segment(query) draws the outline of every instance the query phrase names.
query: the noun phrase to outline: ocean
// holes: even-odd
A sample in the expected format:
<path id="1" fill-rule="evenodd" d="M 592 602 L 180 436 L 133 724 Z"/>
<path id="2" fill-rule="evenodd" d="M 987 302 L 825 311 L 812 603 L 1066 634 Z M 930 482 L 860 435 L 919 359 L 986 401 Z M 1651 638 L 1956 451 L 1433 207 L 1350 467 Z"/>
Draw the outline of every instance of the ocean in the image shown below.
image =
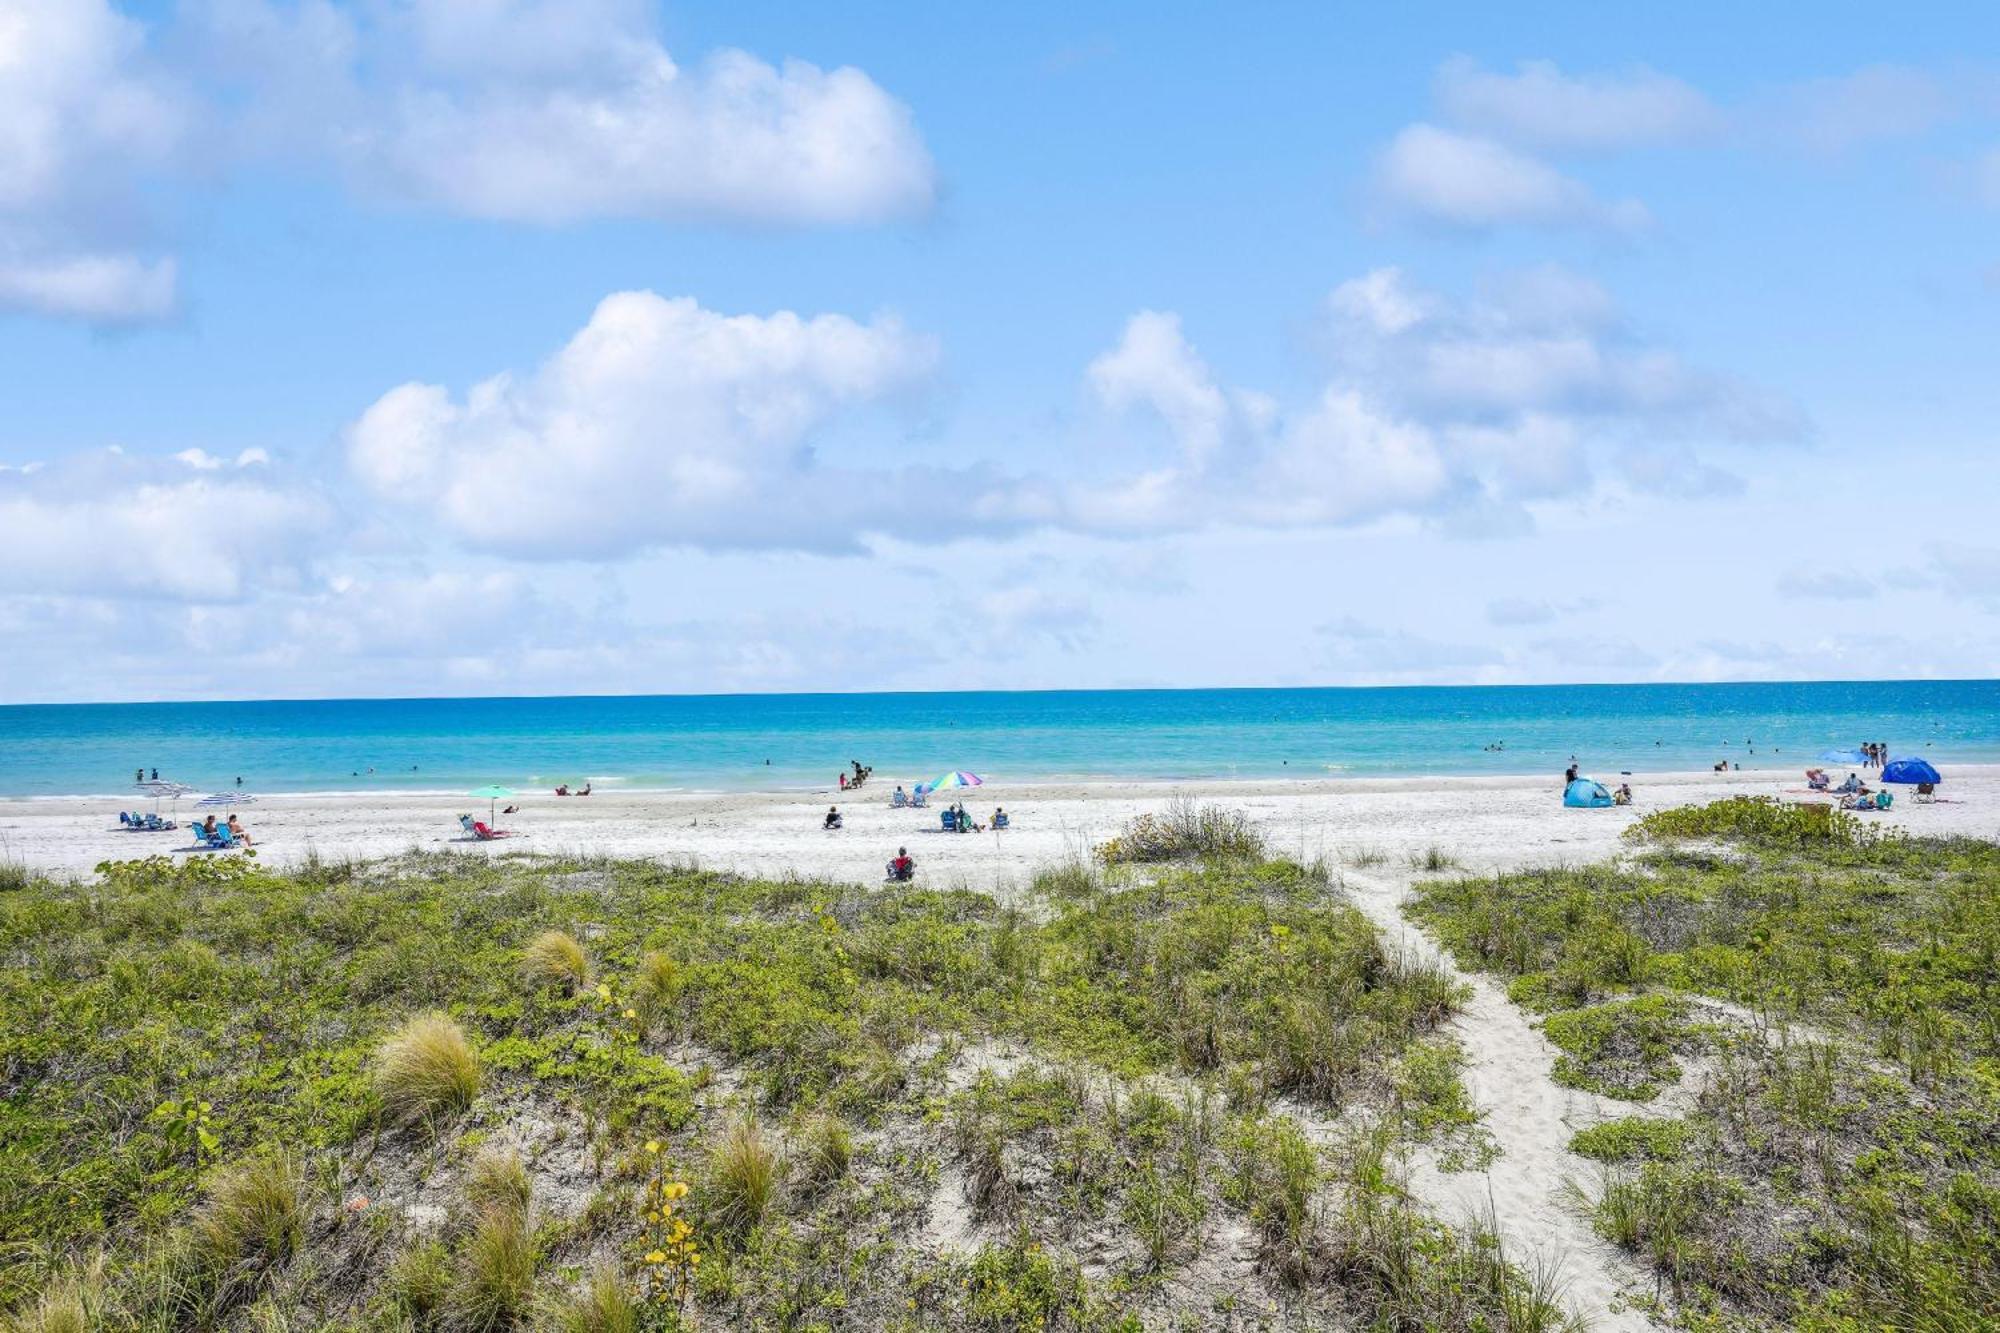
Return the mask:
<path id="1" fill-rule="evenodd" d="M 851 760 L 874 766 L 876 779 L 912 784 L 957 767 L 1000 781 L 1560 773 L 1574 754 L 1588 774 L 1697 769 L 1725 760 L 1749 767 L 1802 767 L 1828 749 L 1885 740 L 1895 755 L 1920 754 L 1939 764 L 2000 761 L 2000 681 L 1979 681 L 498 698 L 0 706 L 0 796 L 128 794 L 138 768 L 200 788 L 279 792 L 463 789 L 492 782 L 524 789 L 590 782 L 601 788 L 702 790 L 783 789 L 828 785 Z"/>

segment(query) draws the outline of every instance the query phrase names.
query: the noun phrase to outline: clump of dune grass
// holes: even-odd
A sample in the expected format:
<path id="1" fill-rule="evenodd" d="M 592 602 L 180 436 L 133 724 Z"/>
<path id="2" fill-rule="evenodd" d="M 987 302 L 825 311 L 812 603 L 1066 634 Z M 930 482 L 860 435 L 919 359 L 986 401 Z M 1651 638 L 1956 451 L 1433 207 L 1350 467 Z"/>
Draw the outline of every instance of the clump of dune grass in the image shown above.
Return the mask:
<path id="1" fill-rule="evenodd" d="M 34 882 L 35 877 L 25 864 L 15 858 L 0 859 L 0 892 L 11 892 L 24 890 Z"/>
<path id="2" fill-rule="evenodd" d="M 526 1214 L 531 1200 L 531 1184 L 525 1164 L 516 1150 L 494 1148 L 481 1153 L 468 1167 L 464 1185 L 465 1198 L 470 1207 L 481 1213 L 497 1210 Z"/>
<path id="3" fill-rule="evenodd" d="M 217 1268 L 225 1268 L 248 1259 L 270 1264 L 288 1258 L 303 1238 L 305 1215 L 300 1171 L 287 1153 L 258 1155 L 217 1174 L 210 1184 L 208 1196 L 194 1218 L 193 1235 L 199 1255 Z"/>
<path id="4" fill-rule="evenodd" d="M 398 1310 L 421 1324 L 428 1324 L 440 1313 L 449 1294 L 453 1277 L 449 1252 L 440 1240 L 430 1237 L 414 1242 L 398 1256 L 389 1272 L 388 1291 Z"/>
<path id="5" fill-rule="evenodd" d="M 1454 868 L 1457 863 L 1441 845 L 1432 844 L 1422 849 L 1411 852 L 1406 860 L 1409 868 L 1414 871 L 1430 873 L 1438 873 Z"/>
<path id="6" fill-rule="evenodd" d="M 434 1118 L 463 1110 L 478 1093 L 481 1080 L 481 1061 L 459 1025 L 447 1015 L 435 1012 L 412 1017 L 383 1044 L 376 1056 L 375 1087 L 387 1112 L 398 1121 Z"/>
<path id="7" fill-rule="evenodd" d="M 685 986 L 685 978 L 679 964 L 666 954 L 655 951 L 644 954 L 633 980 L 633 1005 L 644 1023 L 650 1026 L 660 1021 L 672 1008 Z"/>
<path id="8" fill-rule="evenodd" d="M 536 990 L 554 989 L 566 994 L 576 994 L 588 984 L 590 972 L 588 957 L 580 943 L 565 931 L 551 929 L 536 935 L 523 950 L 518 970 L 524 984 Z"/>
<path id="9" fill-rule="evenodd" d="M 1176 795 L 1162 814 L 1145 813 L 1126 825 L 1120 833 L 1097 847 L 1097 857 L 1106 864 L 1169 862 L 1185 860 L 1261 860 L 1265 854 L 1264 839 L 1243 811 L 1203 804 L 1189 797 Z"/>
<path id="10" fill-rule="evenodd" d="M 494 1207 L 482 1213 L 459 1250 L 444 1307 L 447 1325 L 464 1333 L 483 1333 L 515 1324 L 528 1312 L 533 1298 L 537 1250 L 525 1211 Z"/>
<path id="11" fill-rule="evenodd" d="M 771 1211 L 783 1178 L 785 1164 L 780 1150 L 756 1118 L 747 1114 L 731 1123 L 709 1150 L 705 1180 L 708 1209 L 718 1228 L 727 1235 L 740 1238 L 757 1228 Z"/>
<path id="12" fill-rule="evenodd" d="M 597 1268 L 581 1289 L 546 1300 L 536 1314 L 535 1327 L 545 1333 L 635 1333 L 639 1325 L 639 1310 L 631 1292 L 614 1268 L 606 1266 Z"/>
<path id="13" fill-rule="evenodd" d="M 107 1326 L 107 1298 L 104 1269 L 101 1259 L 86 1265 L 79 1265 L 59 1275 L 46 1286 L 35 1300 L 9 1316 L 0 1316 L 0 1333 L 92 1333 Z"/>
<path id="14" fill-rule="evenodd" d="M 797 1138 L 796 1158 L 800 1183 L 810 1190 L 824 1189 L 845 1175 L 851 1163 L 853 1152 L 851 1134 L 845 1123 L 833 1116 L 815 1116 L 807 1122 Z"/>

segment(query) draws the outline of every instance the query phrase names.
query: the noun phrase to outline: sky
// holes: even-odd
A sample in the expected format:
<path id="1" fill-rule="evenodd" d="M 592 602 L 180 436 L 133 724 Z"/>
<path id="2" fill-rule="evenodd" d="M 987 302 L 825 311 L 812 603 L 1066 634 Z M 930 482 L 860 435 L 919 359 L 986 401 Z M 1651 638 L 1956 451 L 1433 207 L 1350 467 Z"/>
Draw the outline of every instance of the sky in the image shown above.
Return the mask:
<path id="1" fill-rule="evenodd" d="M 0 702 L 431 695 L 1969 677 L 2000 673 L 2000 12 L 1989 5 L 1371 6 L 657 4 L 639 0 L 0 0 Z"/>

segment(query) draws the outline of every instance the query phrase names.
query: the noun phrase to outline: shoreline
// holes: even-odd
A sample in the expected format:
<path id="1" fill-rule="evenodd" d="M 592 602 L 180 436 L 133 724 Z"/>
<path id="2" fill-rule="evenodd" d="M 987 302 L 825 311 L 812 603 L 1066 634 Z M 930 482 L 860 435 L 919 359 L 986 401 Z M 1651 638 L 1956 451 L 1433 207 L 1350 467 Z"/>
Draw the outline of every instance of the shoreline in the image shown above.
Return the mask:
<path id="1" fill-rule="evenodd" d="M 583 798 L 524 791 L 509 799 L 521 810 L 497 821 L 514 836 L 482 843 L 460 833 L 458 815 L 484 816 L 487 802 L 458 793 L 395 792 L 263 794 L 237 812 L 263 858 L 282 865 L 312 856 L 374 860 L 411 851 L 667 859 L 712 869 L 873 885 L 898 847 L 909 847 L 925 883 L 1007 894 L 1026 886 L 1038 870 L 1081 856 L 1135 817 L 1182 795 L 1242 809 L 1278 856 L 1338 858 L 1364 848 L 1395 858 L 1438 846 L 1467 869 L 1483 871 L 1538 863 L 1603 859 L 1619 850 L 1622 829 L 1651 810 L 1738 795 L 1805 797 L 1801 769 L 1590 774 L 1634 786 L 1632 807 L 1573 811 L 1560 805 L 1560 775 L 1158 780 L 1126 782 L 996 782 L 948 793 L 984 824 L 995 806 L 1007 807 L 1013 822 L 1008 831 L 948 836 L 940 828 L 941 796 L 926 811 L 890 807 L 895 782 L 877 779 L 854 795 L 826 787 L 796 791 L 646 792 L 607 788 Z M 48 872 L 87 876 L 99 862 L 185 852 L 191 804 L 184 800 L 177 832 L 137 833 L 116 826 L 117 810 L 153 807 L 129 796 L 0 798 L 0 860 Z M 2000 838 L 2000 764 L 1951 766 L 1937 804 L 1917 805 L 1903 788 L 1891 810 L 1865 817 L 1910 831 Z M 825 832 L 820 821 L 830 804 L 843 810 L 844 828 Z"/>
<path id="2" fill-rule="evenodd" d="M 1540 769 L 1515 772 L 1309 773 L 1254 776 L 1194 775 L 1052 775 L 988 781 L 995 790 L 1026 792 L 1043 789 L 1117 790 L 1210 786 L 1224 788 L 1336 786 L 1344 790 L 1409 785 L 1511 784 L 1544 780 Z M 614 776 L 584 778 L 600 787 L 590 797 L 787 798 L 826 795 L 842 798 L 850 794 L 828 784 L 629 786 Z M 469 799 L 458 787 L 349 787 L 260 789 L 248 783 L 243 787 L 196 787 L 182 800 L 191 801 L 213 792 L 240 790 L 262 802 L 280 800 L 432 800 Z M 1801 775 L 1807 766 L 1825 767 L 1830 773 L 1842 765 L 1814 764 L 1745 767 L 1724 773 L 1686 769 L 1582 771 L 1581 775 L 1615 786 L 1617 780 L 1671 784 L 1729 777 L 1778 779 Z M 155 799 L 130 787 L 121 791 L 61 793 L 0 793 L 0 805 L 42 802 L 107 802 L 130 809 Z M 1964 774 L 1987 769 L 2000 774 L 2000 760 L 1943 760 L 1950 773 Z M 877 777 L 860 793 L 871 799 L 895 789 L 896 779 Z M 520 798 L 564 800 L 547 787 L 515 788 Z"/>

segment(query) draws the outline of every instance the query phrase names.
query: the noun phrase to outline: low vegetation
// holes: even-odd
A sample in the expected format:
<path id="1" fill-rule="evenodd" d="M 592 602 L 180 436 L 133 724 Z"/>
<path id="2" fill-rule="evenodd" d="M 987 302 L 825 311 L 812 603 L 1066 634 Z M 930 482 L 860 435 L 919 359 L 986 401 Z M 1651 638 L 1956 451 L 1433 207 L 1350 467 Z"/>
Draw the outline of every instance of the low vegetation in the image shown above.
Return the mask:
<path id="1" fill-rule="evenodd" d="M 1221 834 L 1189 857 L 1139 868 L 1066 867 L 1012 906 L 966 892 L 755 881 L 642 862 L 437 856 L 278 868 L 245 859 L 107 864 L 88 885 L 29 879 L 0 899 L 0 1316 L 14 1329 L 605 1330 L 723 1327 L 974 1329 L 1377 1326 L 1533 1331 L 1564 1323 L 1543 1282 L 1510 1261 L 1488 1230 L 1426 1217 L 1397 1185 L 1399 1155 L 1476 1129 L 1445 1023 L 1462 997 L 1448 975 L 1399 957 L 1319 870 L 1230 852 Z M 537 947 L 552 934 L 592 943 L 581 973 L 570 950 Z"/>
<path id="2" fill-rule="evenodd" d="M 1145 813 L 1133 819 L 1121 832 L 1098 847 L 1096 856 L 1107 865 L 1152 863 L 1207 859 L 1260 859 L 1266 850 L 1262 836 L 1242 811 L 1202 803 L 1191 797 L 1176 796 L 1161 814 Z"/>
<path id="3" fill-rule="evenodd" d="M 1680 1083 L 1691 1107 L 1684 1115 L 1608 1121 L 1577 1134 L 1572 1149 L 1605 1164 L 1605 1179 L 1583 1190 L 1602 1234 L 1648 1261 L 1673 1312 L 1691 1328 L 1973 1329 L 2000 1322 L 2000 845 L 1898 836 L 1829 808 L 1743 798 L 1649 815 L 1630 831 L 1636 853 L 1615 864 L 1420 884 L 1414 911 L 1467 966 L 1508 976 L 1514 1000 L 1544 1015 L 1558 1082 L 1641 1103 Z"/>

